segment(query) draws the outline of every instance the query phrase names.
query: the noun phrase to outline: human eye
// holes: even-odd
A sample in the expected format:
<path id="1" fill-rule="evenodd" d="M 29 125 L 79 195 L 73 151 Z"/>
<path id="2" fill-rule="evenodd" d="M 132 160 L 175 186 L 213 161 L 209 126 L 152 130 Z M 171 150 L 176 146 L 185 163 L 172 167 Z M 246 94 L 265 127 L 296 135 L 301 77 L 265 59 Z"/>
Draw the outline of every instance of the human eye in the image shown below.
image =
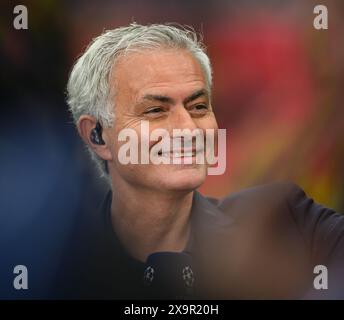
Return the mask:
<path id="1" fill-rule="evenodd" d="M 194 106 L 194 109 L 199 110 L 208 110 L 208 106 L 205 104 L 196 104 L 198 105 Z"/>
<path id="2" fill-rule="evenodd" d="M 197 103 L 189 108 L 189 112 L 196 115 L 203 115 L 207 113 L 209 109 L 209 106 L 207 104 L 203 103 Z"/>
<path id="3" fill-rule="evenodd" d="M 157 115 L 165 111 L 164 110 L 162 107 L 155 106 L 157 107 L 151 107 L 144 111 L 144 114 L 147 115 Z"/>

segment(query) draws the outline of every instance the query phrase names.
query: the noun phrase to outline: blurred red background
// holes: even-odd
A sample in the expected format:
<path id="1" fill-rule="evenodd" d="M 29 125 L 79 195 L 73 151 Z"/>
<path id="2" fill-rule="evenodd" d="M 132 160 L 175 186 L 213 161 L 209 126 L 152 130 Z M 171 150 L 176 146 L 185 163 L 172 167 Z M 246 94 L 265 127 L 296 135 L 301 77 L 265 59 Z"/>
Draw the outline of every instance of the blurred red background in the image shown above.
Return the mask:
<path id="1" fill-rule="evenodd" d="M 291 180 L 299 184 L 314 200 L 344 213 L 344 90 L 344 2 L 337 0 L 320 1 L 329 10 L 329 30 L 313 29 L 313 7 L 319 3 L 315 0 L 249 0 L 237 1 L 223 0 L 155 1 L 113 0 L 85 1 L 31 0 L 27 1 L 1 3 L 0 32 L 1 96 L 0 157 L 0 241 L 2 262 L 0 270 L 8 270 L 19 262 L 32 266 L 31 279 L 44 290 L 49 284 L 50 276 L 62 252 L 61 239 L 68 245 L 69 231 L 83 219 L 83 214 L 94 213 L 104 194 L 106 186 L 100 181 L 76 132 L 65 102 L 65 88 L 69 71 L 76 58 L 93 38 L 106 29 L 114 28 L 135 21 L 142 24 L 172 22 L 190 25 L 203 34 L 214 69 L 213 104 L 220 128 L 227 128 L 227 172 L 221 176 L 210 176 L 201 188 L 203 194 L 220 197 L 246 187 L 277 180 Z M 13 26 L 13 7 L 18 4 L 27 5 L 29 17 L 29 30 L 15 30 Z M 0 290 L 8 298 L 12 293 L 3 286 Z"/>

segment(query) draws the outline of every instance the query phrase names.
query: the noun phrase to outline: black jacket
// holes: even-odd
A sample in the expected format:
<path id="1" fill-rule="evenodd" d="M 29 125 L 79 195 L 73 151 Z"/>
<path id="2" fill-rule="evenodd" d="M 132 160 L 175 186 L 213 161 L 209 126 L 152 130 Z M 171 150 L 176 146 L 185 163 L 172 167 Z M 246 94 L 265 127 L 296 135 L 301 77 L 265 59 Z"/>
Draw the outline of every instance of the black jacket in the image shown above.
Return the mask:
<path id="1" fill-rule="evenodd" d="M 191 216 L 191 235 L 184 252 L 191 256 L 196 270 L 194 292 L 194 298 L 257 299 L 278 298 L 344 298 L 344 216 L 332 210 L 314 203 L 299 187 L 292 183 L 284 182 L 260 186 L 232 194 L 222 200 L 207 198 L 195 191 L 194 195 Z M 171 297 L 167 295 L 152 296 L 142 282 L 147 265 L 130 257 L 124 250 L 112 229 L 110 220 L 111 192 L 109 192 L 98 214 L 87 222 L 83 221 L 66 253 L 58 279 L 59 298 L 123 299 Z M 318 290 L 314 288 L 314 280 L 317 276 L 313 269 L 318 265 L 324 265 L 328 271 L 328 289 Z M 169 288 L 163 288 L 162 292 L 167 293 Z"/>

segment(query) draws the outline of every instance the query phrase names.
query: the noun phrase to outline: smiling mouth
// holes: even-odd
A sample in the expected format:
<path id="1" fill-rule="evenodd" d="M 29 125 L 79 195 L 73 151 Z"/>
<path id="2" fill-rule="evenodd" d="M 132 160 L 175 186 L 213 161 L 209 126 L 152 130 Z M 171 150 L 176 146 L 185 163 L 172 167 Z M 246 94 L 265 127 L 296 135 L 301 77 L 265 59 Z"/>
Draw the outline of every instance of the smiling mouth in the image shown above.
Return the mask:
<path id="1" fill-rule="evenodd" d="M 159 156 L 173 158 L 180 158 L 197 157 L 195 156 L 204 150 L 196 150 L 192 149 L 194 150 L 184 151 L 184 150 L 176 152 L 177 151 L 173 152 L 174 151 L 165 152 L 159 151 L 158 154 Z"/>

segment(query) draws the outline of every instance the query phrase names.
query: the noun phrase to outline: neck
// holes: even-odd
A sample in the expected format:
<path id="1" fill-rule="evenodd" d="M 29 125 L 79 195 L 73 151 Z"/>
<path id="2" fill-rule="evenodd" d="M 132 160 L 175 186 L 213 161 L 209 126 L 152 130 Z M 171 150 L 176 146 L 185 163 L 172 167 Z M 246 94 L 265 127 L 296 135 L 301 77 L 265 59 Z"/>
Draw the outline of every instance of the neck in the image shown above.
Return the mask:
<path id="1" fill-rule="evenodd" d="M 171 251 L 178 252 L 184 249 L 188 240 L 189 234 L 189 221 L 192 203 L 193 191 L 177 192 L 164 192 L 134 187 L 128 185 L 114 188 L 111 211 L 113 227 L 122 244 L 131 256 L 141 261 L 145 261 L 150 253 L 161 251 Z"/>

